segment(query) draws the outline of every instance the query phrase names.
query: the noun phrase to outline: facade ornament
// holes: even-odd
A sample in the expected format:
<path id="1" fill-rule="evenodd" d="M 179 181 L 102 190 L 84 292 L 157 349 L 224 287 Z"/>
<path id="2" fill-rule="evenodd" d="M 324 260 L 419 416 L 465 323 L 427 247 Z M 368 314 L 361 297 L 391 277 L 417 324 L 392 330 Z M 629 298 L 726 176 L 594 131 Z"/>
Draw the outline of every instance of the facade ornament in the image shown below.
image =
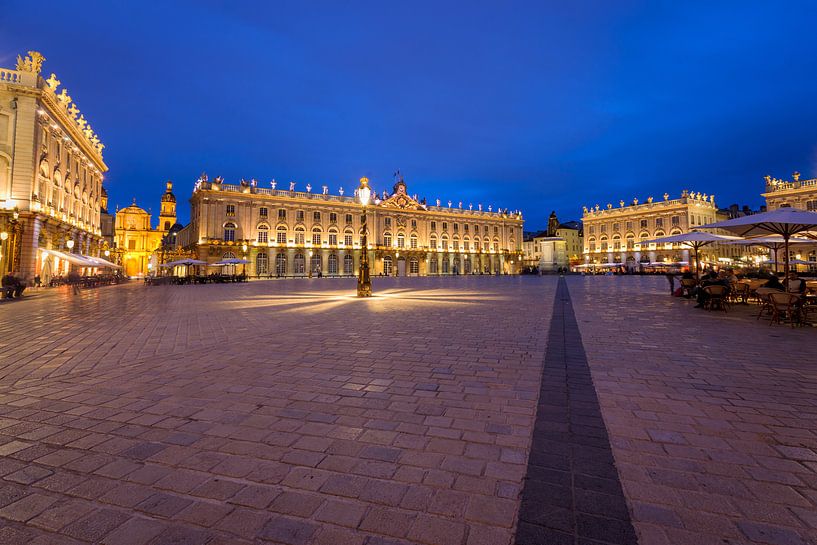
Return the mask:
<path id="1" fill-rule="evenodd" d="M 619 203 L 622 208 L 625 206 L 625 202 L 622 198 Z"/>
<path id="2" fill-rule="evenodd" d="M 583 209 L 583 213 L 586 215 L 588 213 L 588 209 L 587 206 L 583 206 L 582 209 Z"/>
<path id="3" fill-rule="evenodd" d="M 312 185 L 308 183 L 306 186 L 306 191 L 309 193 L 311 193 Z"/>
<path id="4" fill-rule="evenodd" d="M 79 125 L 80 130 L 84 130 L 85 126 L 87 125 L 87 121 L 85 120 L 84 115 L 80 115 L 79 119 L 77 121 L 78 127 Z"/>
<path id="5" fill-rule="evenodd" d="M 343 187 L 340 187 L 339 190 L 339 195 L 342 196 L 344 195 L 344 191 Z"/>
<path id="6" fill-rule="evenodd" d="M 613 205 L 610 203 L 607 204 L 607 209 L 610 210 L 613 208 Z"/>
<path id="7" fill-rule="evenodd" d="M 79 110 L 74 103 L 71 103 L 71 104 L 68 109 L 68 113 L 71 118 L 74 120 L 79 112 Z"/>
<path id="8" fill-rule="evenodd" d="M 462 201 L 458 201 L 460 202 L 458 204 L 460 209 L 462 209 L 463 205 Z"/>
<path id="9" fill-rule="evenodd" d="M 684 189 L 682 192 L 681 196 L 682 198 L 686 198 L 690 195 L 689 194 L 688 190 Z"/>
<path id="10" fill-rule="evenodd" d="M 55 73 L 51 73 L 50 77 L 46 80 L 45 81 L 48 86 L 52 92 L 56 92 L 56 90 L 59 86 L 61 83 L 61 81 L 57 79 Z"/>
<path id="11" fill-rule="evenodd" d="M 439 207 L 440 207 L 441 203 L 440 199 L 438 197 L 436 200 L 436 206 Z"/>
<path id="12" fill-rule="evenodd" d="M 72 102 L 70 95 L 68 95 L 66 88 L 63 88 L 60 94 L 57 95 L 57 99 L 65 106 L 66 106 Z"/>
<path id="13" fill-rule="evenodd" d="M 322 193 L 323 195 L 327 195 L 328 193 L 328 187 L 327 185 L 323 185 L 322 188 Z"/>
<path id="14" fill-rule="evenodd" d="M 696 198 L 697 200 L 701 200 L 701 193 L 699 192 L 696 193 Z"/>
<path id="15" fill-rule="evenodd" d="M 653 203 L 653 199 L 654 200 L 652 196 L 649 196 L 647 200 L 647 201 L 649 204 Z"/>
<path id="16" fill-rule="evenodd" d="M 17 64 L 16 68 L 18 71 L 29 72 L 39 74 L 41 70 L 42 63 L 46 60 L 42 54 L 36 51 L 27 51 L 28 55 L 23 59 L 19 54 L 17 57 Z"/>
<path id="17" fill-rule="evenodd" d="M 669 197 L 669 194 L 665 192 L 663 195 L 664 201 L 668 201 Z"/>
<path id="18" fill-rule="evenodd" d="M 470 212 L 471 211 L 473 210 L 473 204 L 471 203 L 470 202 L 468 207 Z"/>
<path id="19" fill-rule="evenodd" d="M 492 205 L 488 205 L 488 211 L 491 212 L 492 212 Z"/>
<path id="20" fill-rule="evenodd" d="M 767 185 L 771 184 L 771 176 L 769 175 L 765 175 L 764 178 L 766 182 Z"/>
<path id="21" fill-rule="evenodd" d="M 290 182 L 289 192 L 290 191 L 295 191 L 295 188 L 296 182 L 292 181 L 294 182 Z"/>
<path id="22" fill-rule="evenodd" d="M 798 171 L 795 171 L 792 175 L 793 179 L 795 182 L 799 181 L 799 179 L 801 175 Z"/>
<path id="23" fill-rule="evenodd" d="M 275 190 L 277 185 L 277 183 L 275 179 L 272 179 L 270 183 L 272 191 L 273 190 Z"/>
<path id="24" fill-rule="evenodd" d="M 704 202 L 708 201 L 708 197 L 707 194 L 704 193 L 702 199 Z"/>
<path id="25" fill-rule="evenodd" d="M 452 206 L 452 202 L 450 199 L 448 202 L 448 208 L 450 209 Z"/>
<path id="26" fill-rule="evenodd" d="M 710 195 L 710 201 L 713 205 L 715 202 L 715 198 L 714 194 L 712 195 Z"/>
<path id="27" fill-rule="evenodd" d="M 224 179 L 222 176 L 218 176 L 214 178 L 213 183 L 218 184 L 222 184 Z"/>
<path id="28" fill-rule="evenodd" d="M 478 211 L 481 212 L 482 212 L 483 208 L 483 206 L 480 202 L 478 205 Z"/>
<path id="29" fill-rule="evenodd" d="M 633 205 L 638 205 L 638 198 L 634 198 L 633 201 Z"/>
<path id="30" fill-rule="evenodd" d="M 594 207 L 594 208 L 597 213 L 600 209 L 600 207 L 597 203 Z"/>

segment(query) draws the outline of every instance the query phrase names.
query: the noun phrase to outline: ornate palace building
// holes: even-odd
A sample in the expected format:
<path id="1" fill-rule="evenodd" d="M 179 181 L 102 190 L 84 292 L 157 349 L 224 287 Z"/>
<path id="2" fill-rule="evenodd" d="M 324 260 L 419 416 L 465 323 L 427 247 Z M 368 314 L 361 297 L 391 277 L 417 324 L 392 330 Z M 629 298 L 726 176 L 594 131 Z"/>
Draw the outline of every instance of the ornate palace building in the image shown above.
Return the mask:
<path id="1" fill-rule="evenodd" d="M 620 265 L 630 270 L 649 265 L 658 266 L 668 264 L 692 264 L 689 249 L 682 244 L 668 245 L 643 244 L 649 240 L 687 232 L 699 226 L 728 218 L 727 214 L 716 207 L 714 196 L 684 190 L 679 199 L 672 199 L 665 193 L 662 200 L 656 201 L 650 196 L 644 204 L 634 199 L 631 205 L 620 200 L 618 208 L 609 203 L 604 209 L 597 205 L 592 208 L 584 207 L 583 223 L 584 227 L 584 262 L 589 265 Z M 737 245 L 710 245 L 701 250 L 701 263 L 717 264 L 740 258 L 747 249 Z"/>
<path id="2" fill-rule="evenodd" d="M 800 180 L 800 172 L 795 172 L 792 176 L 792 180 L 775 179 L 770 176 L 765 177 L 766 184 L 765 191 L 762 195 L 766 200 L 768 210 L 784 207 L 789 207 L 812 211 L 817 211 L 817 179 Z"/>
<path id="3" fill-rule="evenodd" d="M 362 208 L 356 196 L 330 195 L 326 185 L 319 194 L 306 185 L 307 192 L 296 191 L 294 183 L 286 190 L 258 187 L 254 181 L 231 186 L 218 177 L 210 181 L 204 174 L 196 184 L 191 200 L 191 223 L 178 233 L 177 244 L 197 253 L 199 259 L 212 263 L 229 258 L 243 258 L 249 261 L 246 271 L 250 276 L 351 276 L 357 274 L 359 264 Z M 384 192 L 367 207 L 368 239 L 372 275 L 405 276 L 475 274 L 515 274 L 520 270 L 523 221 L 521 213 L 488 208 L 437 203 L 433 206 L 408 194 L 405 182 L 398 176 L 391 194 Z"/>
<path id="4" fill-rule="evenodd" d="M 116 211 L 115 220 L 115 246 L 125 274 L 132 277 L 137 276 L 144 276 L 149 273 L 149 269 L 157 265 L 156 260 L 152 260 L 154 252 L 161 247 L 163 239 L 176 223 L 176 198 L 172 191 L 172 182 L 168 181 L 166 185 L 166 190 L 161 199 L 161 205 L 158 226 L 154 229 L 151 224 L 151 217 L 149 213 L 136 205 L 135 198 L 132 205 Z"/>
<path id="5" fill-rule="evenodd" d="M 38 274 L 45 283 L 53 275 L 64 274 L 70 265 L 92 268 L 95 263 L 83 256 L 99 256 L 103 248 L 100 221 L 103 174 L 107 169 L 102 157 L 103 145 L 64 87 L 58 92 L 61 83 L 53 73 L 46 79 L 40 75 L 44 56 L 31 50 L 25 58 L 18 56 L 16 69 L 0 68 L 0 227 L 2 243 L 1 270 L 15 272 L 29 281 Z"/>

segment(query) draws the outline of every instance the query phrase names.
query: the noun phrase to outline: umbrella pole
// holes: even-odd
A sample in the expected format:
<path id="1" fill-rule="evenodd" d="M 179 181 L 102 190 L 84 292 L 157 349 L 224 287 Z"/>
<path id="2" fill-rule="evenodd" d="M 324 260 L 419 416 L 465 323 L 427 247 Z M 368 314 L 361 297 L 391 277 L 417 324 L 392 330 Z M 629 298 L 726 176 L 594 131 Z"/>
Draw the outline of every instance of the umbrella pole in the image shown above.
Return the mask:
<path id="1" fill-rule="evenodd" d="M 774 263 L 774 267 L 775 273 L 779 273 L 778 256 L 779 250 L 779 246 L 775 245 L 773 247 Z"/>
<path id="2" fill-rule="evenodd" d="M 700 272 L 699 249 L 700 245 L 696 244 L 692 247 L 694 247 L 695 259 L 695 264 L 696 280 L 700 281 Z"/>
<path id="3" fill-rule="evenodd" d="M 789 264 L 789 235 L 787 231 L 784 235 L 784 249 L 784 282 L 787 287 L 785 291 L 788 291 L 788 286 Z"/>

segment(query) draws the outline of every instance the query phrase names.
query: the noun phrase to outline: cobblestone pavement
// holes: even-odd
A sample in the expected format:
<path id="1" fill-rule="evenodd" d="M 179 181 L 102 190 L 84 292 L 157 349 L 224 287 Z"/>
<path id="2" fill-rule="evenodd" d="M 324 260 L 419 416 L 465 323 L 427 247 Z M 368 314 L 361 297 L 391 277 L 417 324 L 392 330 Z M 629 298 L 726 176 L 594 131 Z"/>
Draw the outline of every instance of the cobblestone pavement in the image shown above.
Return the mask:
<path id="1" fill-rule="evenodd" d="M 666 279 L 651 277 L 570 277 L 567 283 L 632 517 L 642 545 L 717 545 L 755 543 L 786 545 L 817 543 L 817 330 L 811 328 L 793 329 L 754 320 L 755 306 L 735 305 L 728 314 L 692 309 L 694 302 L 670 297 Z"/>
<path id="2" fill-rule="evenodd" d="M 438 279 L 374 279 L 378 296 L 367 301 L 353 298 L 354 280 L 268 281 L 237 285 L 144 287 L 136 284 L 31 298 L 0 307 L 0 543 L 213 544 L 264 542 L 288 544 L 377 545 L 416 543 L 432 545 L 500 545 L 512 542 L 533 426 L 556 280 L 506 277 Z"/>

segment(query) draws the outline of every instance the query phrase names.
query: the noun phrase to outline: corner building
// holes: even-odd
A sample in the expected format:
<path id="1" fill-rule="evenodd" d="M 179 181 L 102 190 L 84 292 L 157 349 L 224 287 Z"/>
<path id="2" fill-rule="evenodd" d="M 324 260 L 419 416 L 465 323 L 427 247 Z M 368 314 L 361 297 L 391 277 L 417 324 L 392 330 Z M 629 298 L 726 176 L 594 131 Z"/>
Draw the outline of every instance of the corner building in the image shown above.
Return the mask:
<path id="1" fill-rule="evenodd" d="M 98 257 L 106 244 L 101 231 L 101 214 L 104 197 L 102 185 L 104 172 L 108 170 L 102 158 L 103 145 L 55 73 L 44 79 L 41 70 L 45 58 L 37 51 L 29 51 L 26 57 L 18 56 L 16 68 L 0 68 L 0 231 L 11 233 L 4 236 L 1 270 L 15 272 L 29 281 L 39 274 L 46 285 L 52 276 L 65 274 L 71 266 L 90 269 L 95 265 L 83 256 Z"/>
<path id="2" fill-rule="evenodd" d="M 330 195 L 324 186 L 324 193 L 300 192 L 280 190 L 255 187 L 255 183 L 225 184 L 219 177 L 211 181 L 204 175 L 197 183 L 191 199 L 191 223 L 177 234 L 177 244 L 196 251 L 199 259 L 212 263 L 228 258 L 243 258 L 249 261 L 246 271 L 250 276 L 355 276 L 359 268 L 362 208 L 356 196 Z M 521 267 L 523 219 L 519 212 L 477 210 L 428 205 L 409 195 L 401 177 L 395 184 L 391 196 L 385 193 L 366 208 L 367 215 L 369 256 L 372 275 L 405 276 L 483 274 L 516 274 Z"/>

